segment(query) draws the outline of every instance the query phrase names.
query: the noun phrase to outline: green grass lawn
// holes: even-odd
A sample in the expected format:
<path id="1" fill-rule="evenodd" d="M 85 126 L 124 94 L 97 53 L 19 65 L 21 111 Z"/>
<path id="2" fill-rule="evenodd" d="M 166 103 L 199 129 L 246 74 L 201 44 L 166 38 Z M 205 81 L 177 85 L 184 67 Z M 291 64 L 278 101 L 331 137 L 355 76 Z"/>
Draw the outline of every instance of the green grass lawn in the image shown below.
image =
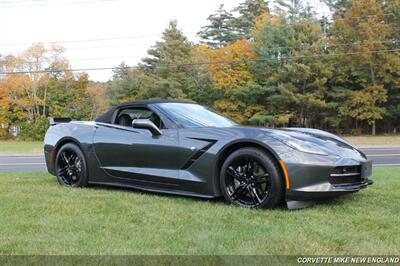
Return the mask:
<path id="1" fill-rule="evenodd" d="M 173 196 L 160 195 L 129 190 L 100 188 L 70 189 L 59 186 L 54 177 L 44 172 L 0 172 L 0 254 L 215 254 L 219 255 L 238 254 L 335 255 L 354 254 L 358 255 L 375 254 L 400 254 L 399 220 L 400 216 L 400 168 L 374 168 L 374 176 L 375 184 L 367 189 L 355 194 L 321 203 L 311 208 L 297 211 L 290 211 L 285 209 L 267 210 L 252 210 L 227 205 L 218 200 L 205 200 Z"/>
<path id="2" fill-rule="evenodd" d="M 42 154 L 43 152 L 43 146 L 44 146 L 43 142 L 36 142 L 20 141 L 22 142 L 16 141 L 0 141 L 0 155 L 3 154 Z"/>

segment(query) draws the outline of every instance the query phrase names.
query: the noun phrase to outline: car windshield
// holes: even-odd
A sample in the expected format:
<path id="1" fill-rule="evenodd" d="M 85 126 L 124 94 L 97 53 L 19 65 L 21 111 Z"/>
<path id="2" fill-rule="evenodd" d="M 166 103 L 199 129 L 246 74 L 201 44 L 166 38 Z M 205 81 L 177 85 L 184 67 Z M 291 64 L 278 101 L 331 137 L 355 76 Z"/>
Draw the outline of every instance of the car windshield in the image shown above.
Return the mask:
<path id="1" fill-rule="evenodd" d="M 158 106 L 172 119 L 176 122 L 184 127 L 188 128 L 209 127 L 230 127 L 236 125 L 234 122 L 220 115 L 213 112 L 202 106 L 197 104 L 183 103 L 160 103 L 156 105 Z"/>

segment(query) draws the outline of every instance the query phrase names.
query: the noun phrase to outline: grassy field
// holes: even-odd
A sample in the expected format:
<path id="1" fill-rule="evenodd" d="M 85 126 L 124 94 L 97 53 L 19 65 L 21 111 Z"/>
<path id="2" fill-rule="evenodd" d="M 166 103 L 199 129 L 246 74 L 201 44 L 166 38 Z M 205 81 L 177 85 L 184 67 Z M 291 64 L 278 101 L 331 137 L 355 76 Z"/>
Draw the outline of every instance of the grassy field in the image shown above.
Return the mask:
<path id="1" fill-rule="evenodd" d="M 0 141 L 0 154 L 36 154 L 43 153 L 43 142 L 28 142 L 8 141 Z"/>
<path id="2" fill-rule="evenodd" d="M 363 147 L 370 146 L 400 146 L 400 134 L 398 135 L 389 135 L 369 136 L 344 136 L 345 139 L 354 144 L 357 146 Z"/>
<path id="3" fill-rule="evenodd" d="M 285 209 L 267 210 L 251 210 L 227 205 L 219 200 L 207 200 L 152 194 L 129 190 L 99 188 L 79 189 L 70 189 L 59 186 L 54 177 L 44 172 L 0 172 L 0 254 L 176 254 L 216 254 L 221 255 L 238 254 L 334 255 L 355 254 L 359 255 L 374 254 L 400 254 L 399 220 L 400 206 L 400 179 L 399 168 L 374 168 L 375 185 L 358 193 L 321 203 L 311 208 L 297 211 L 290 211 Z"/>

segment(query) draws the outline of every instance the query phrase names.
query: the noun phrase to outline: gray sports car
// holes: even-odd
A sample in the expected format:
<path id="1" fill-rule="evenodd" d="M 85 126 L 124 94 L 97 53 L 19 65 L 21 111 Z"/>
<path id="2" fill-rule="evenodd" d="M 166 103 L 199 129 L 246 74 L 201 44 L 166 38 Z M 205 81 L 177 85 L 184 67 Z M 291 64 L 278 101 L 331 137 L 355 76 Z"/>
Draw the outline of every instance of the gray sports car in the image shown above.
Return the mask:
<path id="1" fill-rule="evenodd" d="M 126 187 L 150 191 L 211 198 L 223 196 L 227 202 L 240 206 L 256 208 L 272 208 L 286 201 L 288 208 L 296 208 L 309 201 L 355 192 L 373 183 L 368 178 L 371 174 L 372 164 L 360 150 L 338 136 L 317 129 L 295 128 L 276 129 L 244 127 L 200 105 L 189 102 L 162 100 L 151 100 L 126 103 L 113 108 L 92 122 L 73 121 L 63 118 L 55 118 L 51 120 L 51 126 L 46 133 L 44 150 L 48 171 L 57 177 L 60 184 L 71 187 L 82 187 L 92 184 Z"/>

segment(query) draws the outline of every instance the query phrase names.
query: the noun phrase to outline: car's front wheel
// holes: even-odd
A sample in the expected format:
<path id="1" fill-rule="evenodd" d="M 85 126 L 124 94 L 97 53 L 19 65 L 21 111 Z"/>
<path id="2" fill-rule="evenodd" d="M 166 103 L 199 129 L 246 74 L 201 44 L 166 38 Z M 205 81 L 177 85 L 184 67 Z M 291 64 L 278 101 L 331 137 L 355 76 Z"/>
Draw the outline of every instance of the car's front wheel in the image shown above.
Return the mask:
<path id="1" fill-rule="evenodd" d="M 77 145 L 73 143 L 67 143 L 61 147 L 57 153 L 55 163 L 56 176 L 59 183 L 62 185 L 70 187 L 82 187 L 86 186 L 88 182 L 87 167 L 86 161 L 83 153 Z"/>
<path id="2" fill-rule="evenodd" d="M 220 185 L 222 193 L 227 202 L 240 206 L 252 208 L 274 208 L 282 201 L 283 195 L 283 181 L 277 164 L 273 158 L 261 150 L 256 148 L 242 148 L 237 150 L 227 157 L 221 168 L 220 175 Z"/>

